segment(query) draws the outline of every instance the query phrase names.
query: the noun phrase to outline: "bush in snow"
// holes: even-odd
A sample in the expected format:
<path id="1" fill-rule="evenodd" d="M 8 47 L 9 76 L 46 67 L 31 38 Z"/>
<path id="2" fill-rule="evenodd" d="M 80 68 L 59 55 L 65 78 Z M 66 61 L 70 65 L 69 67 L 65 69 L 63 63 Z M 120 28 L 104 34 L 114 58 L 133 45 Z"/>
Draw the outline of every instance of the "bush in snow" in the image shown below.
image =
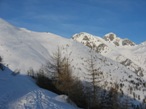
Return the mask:
<path id="1" fill-rule="evenodd" d="M 35 72 L 31 67 L 27 72 L 27 75 L 33 78 L 35 78 L 36 77 Z"/>
<path id="2" fill-rule="evenodd" d="M 49 79 L 45 74 L 44 70 L 42 69 L 40 69 L 35 76 L 33 74 L 33 78 L 36 80 L 36 84 L 42 88 L 52 91 L 58 94 L 61 94 L 62 92 L 58 90 L 54 84 L 53 85 L 53 80 Z"/>
<path id="3" fill-rule="evenodd" d="M 19 74 L 20 74 L 20 69 L 15 69 L 12 73 L 13 76 L 15 76 Z"/>

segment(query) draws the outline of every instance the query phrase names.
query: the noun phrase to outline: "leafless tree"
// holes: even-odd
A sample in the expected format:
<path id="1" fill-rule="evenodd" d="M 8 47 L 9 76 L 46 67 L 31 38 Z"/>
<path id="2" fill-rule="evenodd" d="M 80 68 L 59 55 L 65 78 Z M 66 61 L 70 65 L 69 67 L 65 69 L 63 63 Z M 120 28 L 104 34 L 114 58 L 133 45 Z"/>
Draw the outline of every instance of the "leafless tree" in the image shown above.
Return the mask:
<path id="1" fill-rule="evenodd" d="M 71 63 L 69 58 L 70 52 L 69 55 L 67 55 L 63 56 L 62 54 L 63 50 L 59 47 L 58 47 L 56 52 L 52 54 L 54 55 L 51 58 L 52 61 L 50 61 L 47 63 L 46 70 L 51 78 L 52 79 L 54 80 L 54 83 L 57 88 L 61 91 L 66 93 L 69 96 L 71 92 L 71 89 L 73 85 L 74 79 L 72 75 L 72 71 L 70 66 L 71 64 Z M 65 53 L 67 54 L 69 53 Z"/>

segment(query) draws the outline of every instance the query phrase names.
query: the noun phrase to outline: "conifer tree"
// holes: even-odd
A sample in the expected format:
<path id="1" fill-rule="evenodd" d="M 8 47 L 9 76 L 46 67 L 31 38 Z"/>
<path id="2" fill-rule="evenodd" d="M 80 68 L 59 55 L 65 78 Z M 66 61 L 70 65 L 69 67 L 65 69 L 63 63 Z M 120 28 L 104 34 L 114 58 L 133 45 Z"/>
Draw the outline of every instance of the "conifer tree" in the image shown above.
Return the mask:
<path id="1" fill-rule="evenodd" d="M 54 82 L 54 84 L 56 87 L 56 88 L 69 96 L 70 96 L 70 92 L 71 93 L 74 82 L 74 77 L 73 79 L 72 73 L 71 66 L 70 68 L 71 63 L 69 59 L 71 54 L 69 52 L 69 55 L 65 55 L 64 53 L 64 57 L 62 54 L 63 50 L 58 47 L 56 52 L 55 52 L 51 58 L 52 58 L 52 61 L 49 61 L 46 67 L 46 72 L 47 70 L 48 74 L 52 74 L 50 75 Z M 66 54 L 68 54 L 67 52 Z"/>
<path id="2" fill-rule="evenodd" d="M 87 73 L 88 77 L 87 79 L 90 81 L 91 85 L 91 90 L 92 88 L 91 92 L 87 92 L 92 95 L 89 96 L 92 97 L 88 99 L 90 99 L 89 103 L 91 108 L 92 107 L 98 107 L 99 103 L 97 95 L 98 95 L 99 90 L 98 86 L 100 81 L 101 83 L 102 79 L 102 71 L 101 73 L 100 68 L 98 68 L 96 64 L 97 64 L 96 59 L 96 54 L 94 54 L 94 52 L 91 48 L 90 55 L 90 56 L 88 60 L 87 61 L 87 67 L 86 67 L 88 74 Z"/>

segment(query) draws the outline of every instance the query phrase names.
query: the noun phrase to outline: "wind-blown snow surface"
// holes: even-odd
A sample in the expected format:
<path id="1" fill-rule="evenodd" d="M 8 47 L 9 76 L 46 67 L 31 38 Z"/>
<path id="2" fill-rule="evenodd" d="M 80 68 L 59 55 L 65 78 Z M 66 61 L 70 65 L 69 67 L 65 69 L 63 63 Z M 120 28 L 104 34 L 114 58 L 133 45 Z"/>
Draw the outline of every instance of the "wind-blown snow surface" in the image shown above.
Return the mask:
<path id="1" fill-rule="evenodd" d="M 12 75 L 12 71 L 10 71 L 7 67 L 4 72 L 0 70 L 0 109 L 76 109 L 76 107 L 69 104 L 63 97 L 49 91 L 45 90 L 42 89 L 35 85 L 33 80 L 30 78 L 26 76 L 18 75 Z"/>
<path id="2" fill-rule="evenodd" d="M 17 28 L 4 21 L 0 18 L 0 50 L 1 54 L 0 54 L 3 58 L 5 64 L 8 64 L 8 67 L 13 70 L 17 69 L 21 69 L 21 73 L 26 74 L 27 70 L 30 68 L 32 68 L 36 70 L 40 68 L 43 64 L 45 64 L 47 60 L 50 60 L 50 56 L 55 52 L 57 51 L 57 49 L 58 45 L 61 49 L 63 55 L 65 56 L 69 55 L 69 59 L 71 60 L 71 64 L 72 70 L 74 75 L 80 78 L 81 80 L 86 81 L 86 76 L 88 75 L 86 69 L 88 66 L 87 61 L 91 55 L 90 50 L 89 48 L 71 39 L 66 39 L 56 35 L 49 33 L 42 33 L 30 31 L 26 29 L 23 29 Z M 121 89 L 124 93 L 132 98 L 133 98 L 133 94 L 129 94 L 129 87 L 133 87 L 133 91 L 137 96 L 141 96 L 139 101 L 136 97 L 137 102 L 141 102 L 144 98 L 144 95 L 146 95 L 146 93 L 144 90 L 143 83 L 145 82 L 144 78 L 137 75 L 137 74 L 130 70 L 120 63 L 112 60 L 95 52 L 91 52 L 95 57 L 95 64 L 97 69 L 98 69 L 103 73 L 102 78 L 101 87 L 103 83 L 107 83 L 107 89 L 113 83 L 124 84 L 122 88 Z M 101 43 L 100 41 L 106 42 L 105 40 L 101 40 L 103 39 L 99 37 L 97 42 Z M 116 49 L 114 47 L 113 49 L 111 45 L 111 48 L 106 48 L 110 50 Z"/>

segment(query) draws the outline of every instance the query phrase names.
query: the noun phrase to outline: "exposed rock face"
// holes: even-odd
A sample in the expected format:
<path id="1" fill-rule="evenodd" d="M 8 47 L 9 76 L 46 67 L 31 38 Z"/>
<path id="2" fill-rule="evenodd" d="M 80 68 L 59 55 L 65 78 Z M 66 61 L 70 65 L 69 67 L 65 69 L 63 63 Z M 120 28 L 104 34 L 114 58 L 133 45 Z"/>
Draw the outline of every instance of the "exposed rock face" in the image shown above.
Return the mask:
<path id="1" fill-rule="evenodd" d="M 107 45 L 106 45 L 102 43 L 101 45 L 100 43 L 100 45 L 96 47 L 96 52 L 99 53 L 106 49 Z"/>
<path id="2" fill-rule="evenodd" d="M 137 45 L 133 42 L 127 39 L 124 39 L 122 42 L 123 47 L 124 46 L 128 45 L 130 46 L 134 46 Z"/>
<path id="3" fill-rule="evenodd" d="M 114 44 L 116 46 L 135 46 L 136 44 L 128 39 L 123 39 L 119 38 L 116 34 L 112 33 L 110 33 L 106 34 L 103 38 L 104 40 Z"/>
<path id="4" fill-rule="evenodd" d="M 124 57 L 121 58 L 124 58 L 120 61 L 120 57 L 118 57 L 119 59 L 116 60 L 118 61 L 123 65 L 125 66 L 132 71 L 137 74 L 137 75 L 142 77 L 143 75 L 144 77 L 143 71 L 144 73 L 144 69 L 143 69 L 137 65 L 133 62 L 131 62 L 133 61 Z"/>
<path id="5" fill-rule="evenodd" d="M 103 37 L 103 39 L 105 39 L 107 41 L 112 41 L 116 38 L 118 37 L 113 33 L 110 33 Z"/>
<path id="6" fill-rule="evenodd" d="M 84 36 L 83 40 L 85 40 L 89 41 L 89 40 L 88 36 Z"/>

